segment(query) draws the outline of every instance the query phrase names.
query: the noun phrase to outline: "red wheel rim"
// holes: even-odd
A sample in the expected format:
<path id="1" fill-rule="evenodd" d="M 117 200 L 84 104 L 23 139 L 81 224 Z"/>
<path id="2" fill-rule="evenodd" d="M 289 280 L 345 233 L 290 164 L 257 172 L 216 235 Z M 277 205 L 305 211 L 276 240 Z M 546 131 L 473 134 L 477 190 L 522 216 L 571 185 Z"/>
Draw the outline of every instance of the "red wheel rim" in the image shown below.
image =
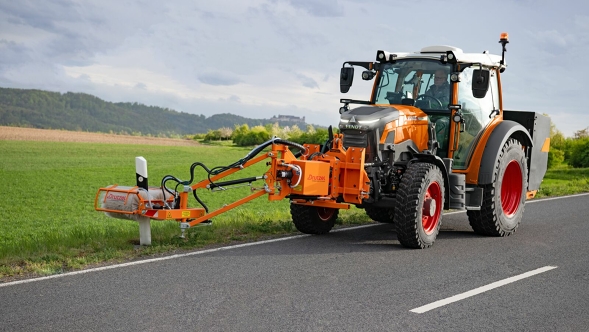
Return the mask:
<path id="1" fill-rule="evenodd" d="M 422 225 L 424 230 L 427 235 L 431 234 L 436 228 L 438 224 L 440 217 L 442 209 L 442 195 L 441 188 L 438 182 L 432 182 L 428 187 L 426 191 L 422 208 Z"/>
<path id="2" fill-rule="evenodd" d="M 324 221 L 328 221 L 334 215 L 335 211 L 335 209 L 331 208 L 317 208 L 318 215 L 321 220 Z"/>
<path id="3" fill-rule="evenodd" d="M 516 160 L 511 160 L 507 166 L 501 184 L 501 201 L 503 212 L 507 217 L 513 216 L 517 211 L 519 207 L 521 198 L 523 185 L 522 182 L 522 173 L 520 165 Z"/>

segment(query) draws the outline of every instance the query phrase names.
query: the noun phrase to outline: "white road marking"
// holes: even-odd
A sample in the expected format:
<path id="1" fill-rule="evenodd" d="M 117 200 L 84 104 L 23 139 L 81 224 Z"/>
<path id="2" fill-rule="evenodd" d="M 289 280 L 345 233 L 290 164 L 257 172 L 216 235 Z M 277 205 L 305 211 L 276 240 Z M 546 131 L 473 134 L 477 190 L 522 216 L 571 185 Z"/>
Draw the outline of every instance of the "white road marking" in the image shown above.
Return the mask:
<path id="1" fill-rule="evenodd" d="M 457 295 L 425 305 L 411 310 L 409 311 L 420 314 L 446 305 L 455 302 L 462 300 L 505 285 L 542 273 L 546 272 L 553 269 L 557 269 L 557 266 L 546 266 L 541 268 L 508 278 L 462 293 Z"/>
<path id="2" fill-rule="evenodd" d="M 142 260 L 119 264 L 87 269 L 85 270 L 76 271 L 36 278 L 3 283 L 0 283 L 0 287 L 3 287 L 57 278 L 107 270 L 124 267 L 144 264 L 167 260 L 204 254 L 240 248 L 264 244 L 289 240 L 312 236 L 307 234 L 299 235 L 262 241 L 245 243 L 241 244 L 222 247 L 192 252 L 181 254 L 177 254 L 164 257 L 155 258 Z M 339 229 L 331 231 L 333 233 L 370 227 L 383 224 L 371 224 Z"/>
<path id="3" fill-rule="evenodd" d="M 580 193 L 582 194 L 577 194 L 565 196 L 552 197 L 548 198 L 536 199 L 529 201 L 526 202 L 526 204 L 540 202 L 568 198 L 583 196 L 589 195 L 589 193 Z"/>
<path id="4" fill-rule="evenodd" d="M 5 287 L 14 285 L 27 283 L 75 275 L 88 273 L 135 265 L 145 264 L 160 261 L 202 254 L 251 246 L 294 239 L 308 236 L 310 235 L 299 235 L 295 236 L 269 240 L 242 244 L 205 250 L 192 252 L 183 254 L 179 254 L 163 257 L 143 260 L 89 269 L 42 277 L 16 281 L 12 282 L 0 283 L 0 287 Z M 588 195 L 589 193 L 581 194 L 557 197 L 530 201 L 526 203 L 540 202 L 541 201 L 567 198 Z M 371 224 L 367 225 L 364 225 L 331 231 L 334 232 L 338 232 L 352 230 L 380 225 L 383 224 Z M 455 211 L 453 212 L 444 213 L 444 215 L 449 215 L 461 213 L 465 213 L 467 211 Z"/>

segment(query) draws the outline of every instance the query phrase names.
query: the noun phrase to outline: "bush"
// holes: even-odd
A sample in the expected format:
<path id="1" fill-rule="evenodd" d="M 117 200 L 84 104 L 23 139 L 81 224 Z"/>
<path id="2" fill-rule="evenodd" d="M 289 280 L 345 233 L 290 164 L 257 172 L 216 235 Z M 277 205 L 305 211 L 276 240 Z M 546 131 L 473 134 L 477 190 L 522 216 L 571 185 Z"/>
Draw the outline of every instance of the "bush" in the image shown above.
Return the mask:
<path id="1" fill-rule="evenodd" d="M 312 132 L 311 131 L 307 132 L 303 132 L 297 136 L 291 136 L 288 140 L 301 144 L 324 144 L 328 137 L 328 129 L 317 129 Z"/>
<path id="2" fill-rule="evenodd" d="M 584 137 L 586 138 L 576 139 L 571 141 L 570 153 L 570 157 L 569 164 L 576 168 L 584 168 L 589 167 L 589 137 Z"/>
<path id="3" fill-rule="evenodd" d="M 216 141 L 221 140 L 221 134 L 220 130 L 209 130 L 207 134 L 205 135 L 204 140 L 205 142 L 212 141 Z"/>
<path id="4" fill-rule="evenodd" d="M 194 140 L 204 139 L 204 138 L 206 135 L 207 134 L 199 133 L 197 134 L 196 134 L 191 138 Z"/>
<path id="5" fill-rule="evenodd" d="M 564 159 L 564 152 L 560 150 L 555 148 L 551 148 L 548 153 L 548 169 L 553 168 L 563 163 Z"/>
<path id="6" fill-rule="evenodd" d="M 239 146 L 247 146 L 258 145 L 270 139 L 270 135 L 263 126 L 259 126 L 253 127 L 250 131 L 248 125 L 242 125 L 241 127 L 237 127 L 233 132 L 232 138 L 234 143 Z"/>

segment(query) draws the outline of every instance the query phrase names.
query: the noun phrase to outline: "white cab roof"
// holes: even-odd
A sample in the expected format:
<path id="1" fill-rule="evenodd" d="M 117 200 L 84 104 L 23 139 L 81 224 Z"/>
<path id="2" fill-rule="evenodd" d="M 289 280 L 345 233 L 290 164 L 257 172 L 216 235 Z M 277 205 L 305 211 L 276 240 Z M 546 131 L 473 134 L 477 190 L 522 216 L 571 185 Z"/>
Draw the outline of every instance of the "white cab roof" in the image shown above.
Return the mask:
<path id="1" fill-rule="evenodd" d="M 456 57 L 459 63 L 480 63 L 483 65 L 491 67 L 506 67 L 506 65 L 500 65 L 501 57 L 500 55 L 489 54 L 487 51 L 479 53 L 464 53 L 462 49 L 456 47 L 445 45 L 435 45 L 422 48 L 420 52 L 410 53 L 393 53 L 396 55 L 396 59 L 411 58 L 425 58 L 440 59 L 440 55 L 445 55 L 447 51 L 452 51 Z M 389 56 L 390 52 L 385 52 L 387 59 Z"/>

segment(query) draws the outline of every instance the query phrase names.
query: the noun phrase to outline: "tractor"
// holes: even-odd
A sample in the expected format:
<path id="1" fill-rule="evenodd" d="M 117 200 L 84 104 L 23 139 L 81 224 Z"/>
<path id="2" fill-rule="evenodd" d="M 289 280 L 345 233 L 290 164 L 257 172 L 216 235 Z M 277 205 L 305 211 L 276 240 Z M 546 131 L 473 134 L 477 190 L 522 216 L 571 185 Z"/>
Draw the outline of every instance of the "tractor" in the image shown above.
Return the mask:
<path id="1" fill-rule="evenodd" d="M 340 209 L 347 209 L 352 205 L 364 209 L 370 218 L 379 222 L 393 224 L 400 244 L 410 248 L 426 248 L 432 246 L 439 232 L 444 210 L 466 210 L 469 222 L 475 233 L 491 236 L 508 236 L 516 231 L 521 221 L 526 200 L 534 197 L 546 172 L 549 144 L 550 119 L 535 112 L 505 110 L 503 106 L 501 76 L 506 69 L 505 53 L 509 35 L 502 33 L 500 39 L 503 54 L 467 53 L 453 46 L 428 46 L 415 53 L 394 53 L 378 50 L 374 62 L 346 61 L 340 71 L 340 91 L 345 94 L 352 86 L 355 66 L 363 68 L 362 80 L 374 81 L 370 100 L 341 99 L 339 130 L 335 135 L 329 127 L 329 138 L 323 145 L 299 144 L 275 138 L 257 147 L 236 163 L 221 168 L 209 169 L 201 163 L 191 165 L 191 180 L 185 181 L 169 176 L 163 179 L 160 187 L 150 188 L 139 180 L 136 187 L 111 186 L 99 189 L 95 201 L 95 208 L 112 216 L 128 218 L 173 219 L 179 222 L 183 231 L 250 200 L 267 194 L 270 200 L 289 199 L 293 223 L 299 231 L 309 234 L 326 234 L 332 229 Z M 250 195 L 210 213 L 198 196 L 197 190 L 224 187 L 264 180 L 264 188 Z M 219 180 L 244 168 L 267 159 L 268 171 L 261 176 L 224 181 Z M 194 167 L 203 167 L 208 173 L 208 178 L 192 185 Z M 202 208 L 188 208 L 188 193 L 193 195 Z M 177 183 L 174 189 L 167 187 L 168 180 Z M 147 178 L 138 174 L 137 179 Z"/>

